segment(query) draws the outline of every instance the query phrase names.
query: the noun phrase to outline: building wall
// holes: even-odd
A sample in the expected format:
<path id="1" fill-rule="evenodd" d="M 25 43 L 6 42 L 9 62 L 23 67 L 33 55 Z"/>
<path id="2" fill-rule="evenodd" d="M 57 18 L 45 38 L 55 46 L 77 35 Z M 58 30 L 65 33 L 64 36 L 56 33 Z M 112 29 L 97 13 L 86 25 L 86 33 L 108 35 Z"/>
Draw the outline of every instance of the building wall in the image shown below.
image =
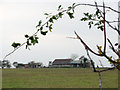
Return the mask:
<path id="1" fill-rule="evenodd" d="M 50 68 L 58 68 L 67 67 L 65 68 L 69 67 L 73 68 L 71 67 L 76 68 L 90 68 L 91 66 L 91 64 L 90 63 L 86 63 L 86 66 L 83 65 L 85 64 L 81 64 L 77 63 L 75 64 L 63 65 L 49 65 Z"/>
<path id="2" fill-rule="evenodd" d="M 51 65 L 48 67 L 56 68 L 67 67 L 74 67 L 71 65 Z"/>

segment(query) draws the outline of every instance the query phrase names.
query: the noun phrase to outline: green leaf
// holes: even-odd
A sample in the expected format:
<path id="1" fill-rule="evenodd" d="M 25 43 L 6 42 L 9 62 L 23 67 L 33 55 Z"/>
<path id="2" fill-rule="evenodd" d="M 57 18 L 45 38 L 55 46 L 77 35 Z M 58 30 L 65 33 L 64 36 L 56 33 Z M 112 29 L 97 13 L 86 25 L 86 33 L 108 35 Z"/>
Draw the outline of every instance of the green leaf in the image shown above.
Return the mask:
<path id="1" fill-rule="evenodd" d="M 39 37 L 35 36 L 31 39 L 31 44 L 36 45 L 34 44 L 38 43 L 38 38 Z"/>
<path id="2" fill-rule="evenodd" d="M 88 23 L 89 27 L 90 29 L 91 27 L 92 26 L 90 22 Z"/>
<path id="3" fill-rule="evenodd" d="M 100 20 L 99 23 L 102 24 L 104 23 L 104 20 Z"/>
<path id="4" fill-rule="evenodd" d="M 64 13 L 60 12 L 58 14 L 61 19 L 63 15 L 63 14 Z"/>
<path id="5" fill-rule="evenodd" d="M 26 49 L 30 50 L 29 46 L 27 45 L 26 44 Z"/>
<path id="6" fill-rule="evenodd" d="M 97 9 L 96 13 L 97 17 L 100 12 L 99 9 Z"/>
<path id="7" fill-rule="evenodd" d="M 45 35 L 49 32 L 47 31 L 43 31 L 45 32 L 41 31 L 42 36 L 43 35 Z"/>
<path id="8" fill-rule="evenodd" d="M 93 15 L 91 14 L 87 17 L 89 17 L 89 20 L 91 20 Z"/>
<path id="9" fill-rule="evenodd" d="M 58 8 L 59 10 L 61 7 L 61 5 L 59 5 Z"/>
<path id="10" fill-rule="evenodd" d="M 81 20 L 81 21 L 85 21 L 89 19 L 85 17 L 84 16 Z"/>
<path id="11" fill-rule="evenodd" d="M 54 23 L 53 20 L 53 18 L 51 18 L 50 17 L 49 22 Z"/>
<path id="12" fill-rule="evenodd" d="M 31 43 L 29 41 L 29 39 L 27 39 L 27 45 L 29 45 L 30 47 Z"/>
<path id="13" fill-rule="evenodd" d="M 34 46 L 36 43 L 36 41 L 35 40 L 31 40 L 31 42 Z"/>
<path id="14" fill-rule="evenodd" d="M 89 30 L 92 26 L 93 23 L 94 25 L 93 21 L 91 21 L 87 24 L 89 25 Z"/>
<path id="15" fill-rule="evenodd" d="M 73 13 L 69 12 L 66 13 L 69 15 L 70 19 L 74 18 Z"/>
<path id="16" fill-rule="evenodd" d="M 100 25 L 100 23 L 95 23 L 97 24 L 93 24 L 95 25 L 93 26 Z"/>
<path id="17" fill-rule="evenodd" d="M 36 40 L 40 38 L 39 37 L 35 37 Z"/>
<path id="18" fill-rule="evenodd" d="M 12 45 L 11 46 L 15 48 L 21 45 L 20 43 L 14 43 L 16 42 L 12 43 Z"/>
<path id="19" fill-rule="evenodd" d="M 70 10 L 73 8 L 70 6 L 67 8 Z"/>
<path id="20" fill-rule="evenodd" d="M 52 16 L 52 19 L 57 20 L 57 17 L 56 16 Z"/>
<path id="21" fill-rule="evenodd" d="M 26 45 L 26 50 L 28 47 L 28 45 Z"/>
<path id="22" fill-rule="evenodd" d="M 42 21 L 40 20 L 37 26 L 36 25 L 36 29 L 37 27 L 41 26 Z"/>
<path id="23" fill-rule="evenodd" d="M 28 38 L 31 40 L 34 40 L 34 37 L 32 36 Z"/>
<path id="24" fill-rule="evenodd" d="M 98 19 L 102 18 L 100 17 L 102 16 L 98 16 Z"/>
<path id="25" fill-rule="evenodd" d="M 43 27 L 40 27 L 40 30 L 43 30 Z"/>
<path id="26" fill-rule="evenodd" d="M 59 4 L 58 8 L 58 12 L 59 11 L 63 9 L 61 4 L 60 6 Z"/>
<path id="27" fill-rule="evenodd" d="M 49 27 L 49 31 L 52 32 L 52 23 Z"/>
<path id="28" fill-rule="evenodd" d="M 73 3 L 72 6 L 75 6 L 75 3 Z"/>
<path id="29" fill-rule="evenodd" d="M 46 26 L 47 28 L 49 24 L 49 23 L 47 21 Z"/>
<path id="30" fill-rule="evenodd" d="M 102 31 L 104 30 L 104 26 L 103 25 L 96 27 Z"/>
<path id="31" fill-rule="evenodd" d="M 42 21 L 40 19 L 39 24 L 40 26 L 42 22 Z"/>
<path id="32" fill-rule="evenodd" d="M 48 16 L 50 14 L 47 13 L 45 13 L 43 14 Z"/>
<path id="33" fill-rule="evenodd" d="M 25 37 L 28 38 L 29 37 L 26 33 Z"/>
<path id="34" fill-rule="evenodd" d="M 83 14 L 86 16 L 89 16 L 89 13 L 88 12 Z"/>

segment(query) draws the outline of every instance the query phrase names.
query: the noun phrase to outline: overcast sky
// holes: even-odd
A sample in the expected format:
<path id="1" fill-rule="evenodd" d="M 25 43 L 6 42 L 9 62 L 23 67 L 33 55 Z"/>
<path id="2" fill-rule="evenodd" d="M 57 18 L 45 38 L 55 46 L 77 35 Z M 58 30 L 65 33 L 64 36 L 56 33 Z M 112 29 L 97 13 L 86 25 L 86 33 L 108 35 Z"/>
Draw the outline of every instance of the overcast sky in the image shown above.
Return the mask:
<path id="1" fill-rule="evenodd" d="M 80 56 L 84 55 L 87 57 L 85 50 L 83 46 L 79 41 L 80 40 L 76 40 L 65 38 L 75 36 L 74 31 L 76 31 L 92 49 L 97 51 L 96 45 L 102 45 L 103 39 L 103 35 L 101 31 L 96 29 L 97 28 L 91 28 L 93 29 L 89 30 L 86 22 L 79 22 L 83 15 L 83 12 L 89 12 L 93 13 L 95 10 L 95 8 L 93 8 L 85 6 L 82 6 L 75 9 L 75 19 L 72 20 L 71 21 L 67 15 L 64 15 L 62 19 L 60 19 L 54 23 L 52 32 L 49 32 L 46 36 L 38 35 L 39 37 L 39 44 L 35 45 L 34 47 L 32 46 L 30 51 L 25 49 L 25 45 L 19 49 L 14 53 L 6 58 L 7 59 L 11 62 L 18 61 L 16 62 L 27 63 L 31 61 L 42 62 L 43 62 L 44 65 L 48 65 L 48 62 L 58 58 L 62 59 L 69 58 L 72 54 L 76 54 Z M 80 2 L 80 0 L 71 0 L 71 2 L 68 2 L 64 0 L 60 0 L 58 3 L 58 0 L 0 0 L 0 35 L 1 33 L 0 43 L 1 59 L 7 54 L 13 50 L 13 46 L 12 48 L 11 45 L 13 42 L 25 42 L 26 40 L 24 37 L 25 34 L 32 35 L 36 30 L 36 25 L 38 24 L 39 20 L 45 21 L 45 18 L 44 13 L 51 13 L 55 14 L 59 5 L 61 5 L 65 8 L 66 8 L 74 3 L 74 2 L 78 3 L 93 3 L 94 5 L 94 1 L 87 0 L 83 0 Z M 118 41 L 118 37 L 116 32 L 112 31 L 108 26 L 106 26 L 107 30 L 107 37 L 109 37 L 113 43 L 117 42 Z M 99 60 L 101 60 L 103 64 L 103 65 L 108 66 L 110 65 L 105 58 L 101 58 L 97 57 L 96 56 L 91 54 L 93 60 L 95 61 L 96 65 L 100 65 Z M 110 6 L 116 9 L 118 9 L 118 1 L 120 0 L 105 0 L 105 4 Z M 107 15 L 107 19 L 113 20 L 117 20 L 118 16 L 118 15 L 109 11 Z M 116 58 L 111 52 L 108 48 L 107 52 L 109 55 L 113 55 Z M 103 0 L 98 0 L 100 5 L 101 4 Z"/>

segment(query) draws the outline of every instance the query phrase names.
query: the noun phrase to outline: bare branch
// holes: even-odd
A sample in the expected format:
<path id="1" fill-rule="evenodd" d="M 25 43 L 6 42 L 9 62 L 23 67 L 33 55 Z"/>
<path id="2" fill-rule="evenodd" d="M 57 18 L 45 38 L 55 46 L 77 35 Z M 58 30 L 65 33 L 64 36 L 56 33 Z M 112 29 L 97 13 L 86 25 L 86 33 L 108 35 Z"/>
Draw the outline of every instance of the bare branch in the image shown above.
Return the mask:
<path id="1" fill-rule="evenodd" d="M 114 66 L 113 68 L 109 68 L 101 70 L 99 70 L 99 72 L 102 72 L 111 70 L 115 69 Z M 98 71 L 97 71 L 97 72 L 98 72 Z"/>
<path id="2" fill-rule="evenodd" d="M 113 30 L 117 31 L 117 32 L 120 36 L 120 31 L 115 27 L 114 27 L 109 23 L 110 22 L 105 19 L 105 21 Z M 96 9 L 100 11 L 100 14 L 104 21 L 104 15 L 103 17 L 102 12 L 98 7 L 97 3 L 95 1 Z"/>
<path id="3" fill-rule="evenodd" d="M 113 30 L 117 31 L 117 32 L 120 36 L 120 31 L 115 27 L 112 26 L 109 21 L 105 20 L 105 21 Z"/>
<path id="4" fill-rule="evenodd" d="M 75 7 L 80 6 L 80 5 L 87 6 L 96 7 L 96 5 L 91 4 L 86 4 L 82 3 L 80 4 L 76 4 Z M 112 10 L 113 12 L 120 13 L 120 12 L 108 6 L 105 6 L 105 8 Z M 97 5 L 99 7 L 104 7 L 102 5 Z"/>
<path id="5" fill-rule="evenodd" d="M 88 49 L 86 49 L 87 55 L 89 57 L 92 67 L 94 71 L 95 73 L 96 71 L 96 67 L 95 69 L 94 63 L 89 54 Z"/>
<path id="6" fill-rule="evenodd" d="M 105 21 L 105 6 L 103 2 L 103 15 L 104 27 L 104 53 L 106 53 L 106 34 Z"/>
<path id="7" fill-rule="evenodd" d="M 113 52 L 117 54 L 120 59 L 120 54 L 117 52 L 113 46 L 113 45 L 109 39 L 107 38 L 108 41 L 111 46 L 111 48 L 113 51 Z"/>
<path id="8" fill-rule="evenodd" d="M 101 60 L 99 60 L 100 64 L 102 67 L 103 69 L 104 67 L 102 63 Z"/>
<path id="9" fill-rule="evenodd" d="M 120 22 L 120 21 L 107 21 L 110 23 L 116 23 Z"/>
<path id="10" fill-rule="evenodd" d="M 83 45 L 84 45 L 85 49 L 89 50 L 90 52 L 98 56 L 102 56 L 102 55 L 95 52 L 86 45 L 86 44 L 79 36 L 76 32 L 74 32 L 79 40 L 80 40 Z"/>

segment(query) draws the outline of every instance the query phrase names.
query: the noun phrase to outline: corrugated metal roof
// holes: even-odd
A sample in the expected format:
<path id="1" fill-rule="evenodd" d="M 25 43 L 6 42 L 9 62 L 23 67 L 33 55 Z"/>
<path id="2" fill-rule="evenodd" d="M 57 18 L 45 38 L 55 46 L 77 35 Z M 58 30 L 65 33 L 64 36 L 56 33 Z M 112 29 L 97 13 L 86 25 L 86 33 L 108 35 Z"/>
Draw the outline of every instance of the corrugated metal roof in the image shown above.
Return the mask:
<path id="1" fill-rule="evenodd" d="M 72 61 L 69 63 L 74 64 L 80 64 L 82 62 L 79 60 L 74 60 L 76 61 Z"/>
<path id="2" fill-rule="evenodd" d="M 63 64 L 65 64 L 63 65 L 68 64 L 72 61 L 74 60 L 70 59 L 56 59 L 53 61 L 53 65 Z"/>

